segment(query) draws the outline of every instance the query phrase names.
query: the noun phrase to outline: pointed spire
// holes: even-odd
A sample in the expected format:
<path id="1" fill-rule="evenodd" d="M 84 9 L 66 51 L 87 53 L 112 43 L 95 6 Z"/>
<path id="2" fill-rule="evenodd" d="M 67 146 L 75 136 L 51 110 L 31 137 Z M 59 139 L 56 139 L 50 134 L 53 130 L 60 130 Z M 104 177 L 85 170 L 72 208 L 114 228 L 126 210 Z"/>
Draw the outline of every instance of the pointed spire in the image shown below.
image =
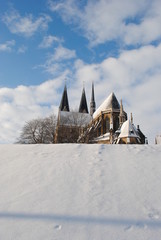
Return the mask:
<path id="1" fill-rule="evenodd" d="M 122 100 L 121 98 L 120 105 L 120 115 L 124 114 L 123 113 L 123 107 Z"/>
<path id="2" fill-rule="evenodd" d="M 87 104 L 85 90 L 83 86 L 83 89 L 81 99 L 79 108 L 79 112 L 84 113 L 88 113 L 88 109 Z"/>
<path id="3" fill-rule="evenodd" d="M 131 122 L 133 125 L 133 116 L 131 112 Z"/>
<path id="4" fill-rule="evenodd" d="M 120 128 L 125 121 L 126 121 L 126 117 L 125 113 L 123 109 L 122 99 L 121 98 L 120 105 L 120 109 L 119 120 Z"/>
<path id="5" fill-rule="evenodd" d="M 95 102 L 94 93 L 94 83 L 92 81 L 92 91 L 91 98 L 91 102 Z"/>
<path id="6" fill-rule="evenodd" d="M 140 129 L 139 125 L 137 125 L 137 131 L 140 137 L 142 145 L 143 144 L 147 143 L 146 142 L 146 137 L 145 136 Z"/>
<path id="7" fill-rule="evenodd" d="M 69 111 L 67 112 L 71 111 L 69 109 L 68 97 L 67 92 L 67 88 L 65 83 L 64 91 L 62 97 L 61 102 L 59 107 L 60 111 Z"/>
<path id="8" fill-rule="evenodd" d="M 90 115 L 92 116 L 96 109 L 96 106 L 94 94 L 94 84 L 92 81 L 92 92 L 91 96 L 90 109 Z"/>

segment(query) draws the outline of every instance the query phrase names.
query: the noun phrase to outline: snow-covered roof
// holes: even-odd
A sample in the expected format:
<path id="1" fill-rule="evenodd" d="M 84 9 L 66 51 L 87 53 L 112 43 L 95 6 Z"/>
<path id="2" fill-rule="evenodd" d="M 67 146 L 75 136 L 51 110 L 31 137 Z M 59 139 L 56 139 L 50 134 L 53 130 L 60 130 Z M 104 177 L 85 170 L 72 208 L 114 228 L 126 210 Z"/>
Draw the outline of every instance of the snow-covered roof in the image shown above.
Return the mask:
<path id="1" fill-rule="evenodd" d="M 121 132 L 118 138 L 131 137 L 139 138 L 139 135 L 138 135 L 136 127 L 135 128 L 134 124 L 132 124 L 130 120 L 128 120 L 124 122 L 121 128 Z"/>
<path id="2" fill-rule="evenodd" d="M 106 133 L 94 139 L 94 141 L 101 141 L 110 140 L 110 133 Z"/>
<path id="3" fill-rule="evenodd" d="M 73 112 L 61 111 L 59 113 L 59 123 L 60 125 L 73 126 L 81 126 L 83 127 L 89 124 L 89 123 L 92 119 L 91 115 L 86 113 Z"/>
<path id="4" fill-rule="evenodd" d="M 120 106 L 116 97 L 114 93 L 111 93 L 100 106 L 94 113 L 93 116 L 93 118 L 95 118 L 102 112 L 100 111 L 104 111 L 110 109 L 120 109 Z"/>

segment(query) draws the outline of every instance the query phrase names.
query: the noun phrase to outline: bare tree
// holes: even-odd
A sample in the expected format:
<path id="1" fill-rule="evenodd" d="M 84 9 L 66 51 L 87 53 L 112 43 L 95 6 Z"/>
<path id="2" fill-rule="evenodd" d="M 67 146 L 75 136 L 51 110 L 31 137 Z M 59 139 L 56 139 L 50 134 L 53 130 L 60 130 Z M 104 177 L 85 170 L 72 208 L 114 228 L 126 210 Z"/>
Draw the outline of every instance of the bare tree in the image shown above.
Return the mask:
<path id="1" fill-rule="evenodd" d="M 18 143 L 27 144 L 50 143 L 54 143 L 55 132 L 56 124 L 56 117 L 55 115 L 51 115 L 51 116 L 44 118 L 33 119 L 33 120 L 27 122 L 22 129 L 22 131 L 19 138 Z"/>
<path id="2" fill-rule="evenodd" d="M 45 143 L 55 143 L 55 133 L 56 129 L 57 119 L 55 115 L 50 115 L 50 116 L 44 119 L 45 129 Z"/>

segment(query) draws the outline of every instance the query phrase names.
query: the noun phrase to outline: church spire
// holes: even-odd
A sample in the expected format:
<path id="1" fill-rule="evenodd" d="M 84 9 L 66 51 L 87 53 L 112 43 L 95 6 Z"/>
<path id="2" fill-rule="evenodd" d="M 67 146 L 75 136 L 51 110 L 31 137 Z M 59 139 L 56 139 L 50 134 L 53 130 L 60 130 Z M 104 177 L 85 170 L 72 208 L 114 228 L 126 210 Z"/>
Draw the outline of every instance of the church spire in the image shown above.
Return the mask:
<path id="1" fill-rule="evenodd" d="M 120 128 L 125 121 L 126 121 L 126 117 L 123 107 L 122 100 L 121 98 L 120 107 L 120 111 L 119 118 Z"/>
<path id="2" fill-rule="evenodd" d="M 69 109 L 68 97 L 67 92 L 67 88 L 65 83 L 64 91 L 62 97 L 61 102 L 59 107 L 60 111 L 69 111 L 67 112 L 71 111 Z"/>
<path id="3" fill-rule="evenodd" d="M 83 86 L 83 89 L 81 99 L 79 108 L 79 112 L 84 113 L 88 113 L 88 109 L 87 104 L 85 90 Z"/>
<path id="4" fill-rule="evenodd" d="M 96 106 L 94 94 L 94 85 L 92 81 L 92 92 L 91 96 L 90 109 L 90 115 L 92 116 L 96 109 Z"/>
<path id="5" fill-rule="evenodd" d="M 133 116 L 131 112 L 131 122 L 133 125 Z"/>

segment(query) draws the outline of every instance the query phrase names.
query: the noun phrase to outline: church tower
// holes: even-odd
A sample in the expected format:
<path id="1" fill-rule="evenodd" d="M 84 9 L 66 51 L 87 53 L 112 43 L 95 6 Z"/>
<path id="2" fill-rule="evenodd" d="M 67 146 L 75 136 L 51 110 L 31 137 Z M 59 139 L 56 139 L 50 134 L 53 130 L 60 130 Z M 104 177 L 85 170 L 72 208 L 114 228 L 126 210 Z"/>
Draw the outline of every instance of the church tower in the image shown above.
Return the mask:
<path id="1" fill-rule="evenodd" d="M 87 104 L 85 90 L 83 86 L 83 89 L 80 103 L 79 110 L 80 113 L 88 113 L 88 109 Z"/>
<path id="2" fill-rule="evenodd" d="M 64 90 L 61 101 L 59 108 L 60 111 L 69 111 L 67 112 L 71 111 L 69 109 L 68 97 L 67 92 L 67 88 L 65 84 Z"/>
<path id="3" fill-rule="evenodd" d="M 90 115 L 92 116 L 96 109 L 96 106 L 94 94 L 94 85 L 92 82 L 92 92 L 91 96 L 90 109 Z"/>

